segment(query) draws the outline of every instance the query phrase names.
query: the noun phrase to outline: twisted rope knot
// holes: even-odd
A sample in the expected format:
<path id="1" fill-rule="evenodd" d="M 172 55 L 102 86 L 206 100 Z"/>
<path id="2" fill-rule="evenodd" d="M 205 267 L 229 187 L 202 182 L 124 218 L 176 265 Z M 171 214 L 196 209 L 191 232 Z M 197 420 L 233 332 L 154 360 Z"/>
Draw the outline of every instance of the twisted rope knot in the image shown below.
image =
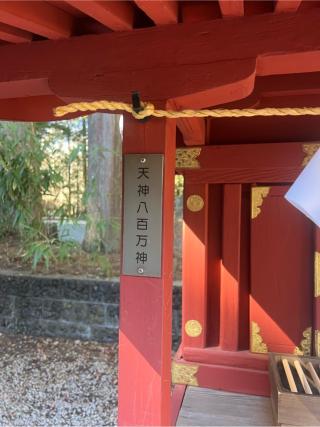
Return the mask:
<path id="1" fill-rule="evenodd" d="M 135 119 L 141 120 L 144 119 L 153 115 L 155 111 L 155 107 L 152 103 L 148 102 L 142 102 L 141 105 L 143 108 L 141 111 L 137 112 L 132 109 L 131 113 Z"/>

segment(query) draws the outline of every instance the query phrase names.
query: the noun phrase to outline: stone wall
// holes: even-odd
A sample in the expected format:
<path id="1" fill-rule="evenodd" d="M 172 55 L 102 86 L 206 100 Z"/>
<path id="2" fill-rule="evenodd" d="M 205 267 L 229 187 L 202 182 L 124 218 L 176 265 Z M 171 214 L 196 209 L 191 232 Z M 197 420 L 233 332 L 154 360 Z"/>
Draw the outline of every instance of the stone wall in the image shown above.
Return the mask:
<path id="1" fill-rule="evenodd" d="M 0 332 L 20 334 L 70 338 L 108 342 L 117 341 L 118 335 L 119 285 L 118 281 L 110 281 L 57 277 L 24 276 L 0 273 Z M 175 286 L 173 294 L 173 340 L 175 347 L 179 340 L 181 324 L 181 290 L 180 286 Z"/>

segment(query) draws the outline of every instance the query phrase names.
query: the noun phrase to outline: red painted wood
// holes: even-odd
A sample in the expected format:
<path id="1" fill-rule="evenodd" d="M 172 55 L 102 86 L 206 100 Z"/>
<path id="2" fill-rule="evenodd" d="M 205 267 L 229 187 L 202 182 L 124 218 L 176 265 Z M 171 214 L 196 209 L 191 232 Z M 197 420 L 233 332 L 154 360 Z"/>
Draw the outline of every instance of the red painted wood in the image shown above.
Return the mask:
<path id="1" fill-rule="evenodd" d="M 143 10 L 152 20 L 155 24 L 160 25 L 174 24 L 178 22 L 178 1 L 172 0 L 160 0 L 156 1 L 148 0 L 135 0 L 135 2 L 139 8 Z"/>
<path id="2" fill-rule="evenodd" d="M 260 328 L 263 341 L 267 344 L 269 351 L 292 353 L 295 347 L 299 345 L 303 337 L 303 332 L 312 325 L 313 262 L 313 230 L 312 223 L 303 215 L 288 203 L 283 196 L 289 187 L 283 186 L 271 187 L 269 195 L 265 198 L 261 207 L 261 213 L 251 221 L 251 285 L 250 308 L 250 322 L 256 322 Z"/>
<path id="3" fill-rule="evenodd" d="M 196 375 L 197 380 L 200 387 L 210 388 L 242 393 L 265 396 L 270 396 L 269 374 L 267 369 L 251 369 L 241 368 L 233 366 L 209 364 L 189 363 L 192 365 L 198 365 L 198 371 Z M 186 364 L 190 364 L 182 359 L 181 363 Z"/>
<path id="4" fill-rule="evenodd" d="M 24 98 L 13 98 L 5 99 L 0 101 L 0 117 L 7 120 L 18 120 L 19 116 L 24 121 L 34 121 L 35 119 L 39 121 L 48 121 L 51 116 L 52 118 L 52 109 L 60 105 L 61 105 L 61 99 L 52 95 L 46 95 L 42 96 L 35 96 Z M 23 87 L 19 85 L 14 85 L 12 92 L 13 94 L 18 93 L 21 91 L 26 92 L 33 82 L 28 80 L 28 85 Z M 81 113 L 71 115 L 71 117 L 76 117 L 82 114 Z M 11 86 L 11 85 L 5 87 L 5 92 L 7 92 Z M 40 92 L 41 89 L 38 85 L 35 91 Z M 23 116 L 20 116 L 19 111 L 24 111 Z"/>
<path id="5" fill-rule="evenodd" d="M 0 21 L 11 26 L 52 39 L 57 39 L 69 37 L 71 35 L 73 22 L 73 18 L 62 10 L 42 1 L 1 1 L 0 6 Z"/>
<path id="6" fill-rule="evenodd" d="M 23 43 L 30 42 L 32 39 L 32 34 L 28 32 L 13 27 L 3 23 L 0 23 L 0 40 L 6 41 L 12 43 Z"/>
<path id="7" fill-rule="evenodd" d="M 244 14 L 244 1 L 242 0 L 219 0 L 219 3 L 221 11 L 223 17 L 232 17 L 243 16 Z"/>
<path id="8" fill-rule="evenodd" d="M 197 374 L 198 382 L 200 387 L 210 388 L 255 395 L 270 396 L 269 373 L 266 371 L 246 369 L 219 365 L 200 365 L 198 375 Z"/>
<path id="9" fill-rule="evenodd" d="M 23 79 L 18 82 L 9 82 L 5 84 L 0 83 L 0 99 L 4 99 L 7 103 L 9 98 L 13 102 L 18 102 L 20 101 L 13 98 L 22 98 L 28 96 L 29 93 L 33 93 L 34 97 L 37 96 L 42 96 L 53 95 L 48 83 L 47 79 L 42 79 L 40 78 L 31 80 L 32 79 L 23 80 Z"/>
<path id="10" fill-rule="evenodd" d="M 265 354 L 255 354 L 248 351 L 224 351 L 219 347 L 208 347 L 204 349 L 196 348 L 186 347 L 184 351 L 184 361 L 197 362 L 203 364 L 209 364 L 220 365 L 248 369 L 268 371 L 268 356 Z"/>
<path id="11" fill-rule="evenodd" d="M 302 169 L 302 164 L 306 155 L 302 143 L 285 143 L 263 144 L 218 145 L 206 146 L 202 147 L 201 152 L 198 158 L 200 168 L 181 170 L 188 182 L 193 183 L 197 182 L 216 183 L 229 183 L 236 182 L 240 183 L 261 182 L 290 182 L 294 181 Z"/>
<path id="12" fill-rule="evenodd" d="M 207 322 L 207 288 L 208 238 L 208 208 L 209 204 L 208 193 L 208 185 L 190 185 L 185 180 L 184 187 L 184 202 L 183 225 L 182 275 L 183 288 L 182 301 L 182 340 L 183 346 L 206 347 Z M 202 325 L 202 333 L 197 337 L 190 337 L 186 332 L 185 325 L 188 320 L 196 320 Z M 187 199 L 193 195 L 201 196 L 204 202 L 204 206 L 201 211 L 195 212 L 190 211 L 187 206 Z"/>
<path id="13" fill-rule="evenodd" d="M 223 207 L 222 194 L 222 186 L 218 185 L 209 185 L 209 211 L 208 215 L 209 219 L 208 226 L 208 255 L 207 270 L 208 268 L 207 279 L 208 283 L 207 288 L 207 346 L 215 346 L 219 344 L 220 334 L 220 297 L 221 275 L 222 241 L 222 211 Z"/>
<path id="14" fill-rule="evenodd" d="M 182 118 L 177 120 L 177 125 L 183 136 L 183 140 L 185 145 L 205 145 L 205 129 L 206 131 L 205 123 L 205 119 L 199 118 L 193 117 L 195 118 Z"/>
<path id="15" fill-rule="evenodd" d="M 181 2 L 181 14 L 183 22 L 193 22 L 206 21 L 216 19 L 218 19 L 222 17 L 218 2 L 204 1 L 199 0 L 195 2 L 191 1 Z"/>
<path id="16" fill-rule="evenodd" d="M 266 97 L 270 97 L 282 95 L 282 96 L 289 95 L 296 95 L 319 94 L 319 73 L 302 73 L 297 75 L 279 76 L 273 76 L 261 77 L 257 78 L 256 83 L 256 87 L 258 91 Z"/>
<path id="17" fill-rule="evenodd" d="M 240 312 L 240 259 L 241 237 L 241 185 L 237 184 L 225 184 L 224 189 L 223 224 L 222 268 L 221 273 L 221 298 L 220 341 L 221 349 L 235 351 L 239 349 L 239 332 L 240 326 L 239 322 Z"/>
<path id="18" fill-rule="evenodd" d="M 240 269 L 239 308 L 239 349 L 243 350 L 247 350 L 250 345 L 249 322 L 249 307 L 250 285 L 250 229 L 251 199 L 251 185 L 246 184 L 242 186 L 241 222 L 241 230 L 240 237 L 241 241 L 240 256 Z"/>
<path id="19" fill-rule="evenodd" d="M 189 171 L 184 172 L 183 174 L 190 184 L 197 183 L 209 183 L 213 184 L 228 183 L 232 183 L 236 182 L 241 183 L 251 183 L 249 182 L 264 183 L 266 182 L 271 183 L 289 183 L 294 181 L 298 176 L 302 168 L 291 168 L 287 170 L 274 168 L 270 169 L 261 169 L 257 170 L 247 169 L 242 169 L 241 172 L 232 169 L 228 170 L 224 169 L 218 170 L 208 170 L 200 171 L 196 173 Z"/>
<path id="20" fill-rule="evenodd" d="M 78 0 L 67 0 L 65 1 L 73 7 L 90 16 L 96 20 L 114 31 L 124 31 L 132 29 L 133 25 L 133 8 L 129 1 L 102 1 L 92 0 L 88 1 Z"/>
<path id="21" fill-rule="evenodd" d="M 300 143 L 288 143 L 260 144 L 258 139 L 257 144 L 219 145 L 214 145 L 202 147 L 200 155 L 197 158 L 200 164 L 200 168 L 191 171 L 196 174 L 199 170 L 214 169 L 231 169 L 235 170 L 250 169 L 258 171 L 262 169 L 272 168 L 287 169 L 300 167 L 306 155 L 303 149 L 303 144 L 308 144 L 308 142 Z"/>
<path id="22" fill-rule="evenodd" d="M 86 15 L 79 10 L 66 3 L 66 1 L 60 0 L 46 0 L 46 2 L 50 4 L 63 10 L 69 14 L 78 18 L 86 18 Z"/>
<path id="23" fill-rule="evenodd" d="M 186 389 L 185 385 L 176 384 L 173 389 L 172 394 L 172 412 L 171 425 L 175 427 L 179 414 L 183 401 Z"/>
<path id="24" fill-rule="evenodd" d="M 120 299 L 119 363 L 119 425 L 169 425 L 171 421 L 171 336 L 172 302 L 173 217 L 174 195 L 175 129 L 175 121 L 155 120 L 142 124 L 131 118 L 126 118 L 124 128 L 124 153 L 163 153 L 165 157 L 163 199 L 163 235 L 162 258 L 162 278 L 157 278 L 121 276 Z"/>
<path id="25" fill-rule="evenodd" d="M 250 16 L 259 14 L 263 14 L 272 13 L 274 10 L 274 3 L 273 1 L 265 0 L 254 0 L 252 1 L 244 1 L 245 16 Z"/>
<path id="26" fill-rule="evenodd" d="M 1 46 L 0 51 L 1 58 L 6 65 L 6 73 L 1 82 L 20 80 L 22 75 L 26 78 L 49 78 L 49 84 L 55 94 L 64 100 L 99 99 L 103 98 L 129 101 L 132 88 L 138 88 L 144 99 L 161 100 L 176 99 L 177 105 L 199 108 L 234 101 L 247 96 L 253 91 L 255 75 L 320 71 L 320 43 L 316 30 L 320 15 L 318 10 L 311 13 L 262 15 L 231 20 L 219 20 L 169 26 L 129 32 L 80 37 L 61 42 L 41 42 L 33 43 L 27 48 L 22 45 L 16 46 Z M 16 112 L 16 118 L 23 118 L 24 111 Z M 81 51 L 81 55 L 73 55 Z M 298 47 L 295 40 L 299 40 Z M 83 66 L 90 63 L 90 67 Z"/>
<path id="27" fill-rule="evenodd" d="M 274 12 L 277 13 L 292 13 L 296 12 L 299 8 L 302 2 L 302 0 L 277 0 L 275 1 Z"/>
<path id="28" fill-rule="evenodd" d="M 299 142 L 312 141 L 317 142 L 320 138 L 320 117 L 313 117 L 301 116 L 299 117 L 273 118 L 268 120 L 267 118 L 259 117 L 243 119 L 229 119 L 213 120 L 211 128 L 215 130 L 211 132 L 208 138 L 213 144 L 234 145 L 235 141 L 239 144 L 262 143 Z"/>

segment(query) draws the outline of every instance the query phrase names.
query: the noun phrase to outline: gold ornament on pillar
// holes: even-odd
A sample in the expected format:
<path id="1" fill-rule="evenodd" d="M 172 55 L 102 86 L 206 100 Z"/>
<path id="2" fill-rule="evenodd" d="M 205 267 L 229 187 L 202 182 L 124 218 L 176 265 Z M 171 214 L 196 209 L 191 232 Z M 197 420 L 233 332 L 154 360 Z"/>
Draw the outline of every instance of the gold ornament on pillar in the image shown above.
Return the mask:
<path id="1" fill-rule="evenodd" d="M 187 199 L 187 208 L 192 212 L 198 212 L 202 210 L 204 206 L 204 202 L 203 198 L 199 195 L 190 195 Z"/>
<path id="2" fill-rule="evenodd" d="M 201 335 L 202 331 L 202 326 L 200 322 L 196 320 L 188 320 L 185 325 L 185 330 L 186 334 L 190 337 L 197 337 Z"/>

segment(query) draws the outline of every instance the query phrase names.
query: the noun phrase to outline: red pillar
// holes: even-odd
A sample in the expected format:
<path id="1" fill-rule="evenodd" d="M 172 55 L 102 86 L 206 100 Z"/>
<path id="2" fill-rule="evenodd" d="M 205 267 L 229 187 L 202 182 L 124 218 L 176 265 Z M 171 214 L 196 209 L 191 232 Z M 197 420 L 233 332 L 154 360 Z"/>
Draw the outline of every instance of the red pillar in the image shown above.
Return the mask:
<path id="1" fill-rule="evenodd" d="M 162 262 L 162 278 L 128 276 L 122 275 L 120 282 L 120 320 L 119 343 L 119 415 L 118 422 L 119 426 L 156 425 L 170 425 L 171 421 L 171 329 L 172 307 L 173 243 L 174 191 L 175 155 L 175 121 L 166 119 L 152 119 L 146 123 L 142 123 L 130 117 L 126 117 L 124 123 L 124 134 L 123 153 L 162 153 L 164 158 L 163 213 Z"/>
<path id="2" fill-rule="evenodd" d="M 239 322 L 240 316 L 240 244 L 241 236 L 241 184 L 225 184 L 224 189 L 223 229 L 222 267 L 221 288 L 221 313 L 220 336 L 220 345 L 223 350 L 237 351 L 239 348 L 239 334 L 240 326 Z"/>
<path id="3" fill-rule="evenodd" d="M 207 321 L 207 255 L 208 247 L 207 243 L 208 235 L 208 184 L 189 184 L 186 178 L 184 188 L 184 205 L 183 246 L 183 267 L 182 271 L 183 285 L 183 326 L 182 330 L 183 338 L 183 347 L 206 347 Z"/>

